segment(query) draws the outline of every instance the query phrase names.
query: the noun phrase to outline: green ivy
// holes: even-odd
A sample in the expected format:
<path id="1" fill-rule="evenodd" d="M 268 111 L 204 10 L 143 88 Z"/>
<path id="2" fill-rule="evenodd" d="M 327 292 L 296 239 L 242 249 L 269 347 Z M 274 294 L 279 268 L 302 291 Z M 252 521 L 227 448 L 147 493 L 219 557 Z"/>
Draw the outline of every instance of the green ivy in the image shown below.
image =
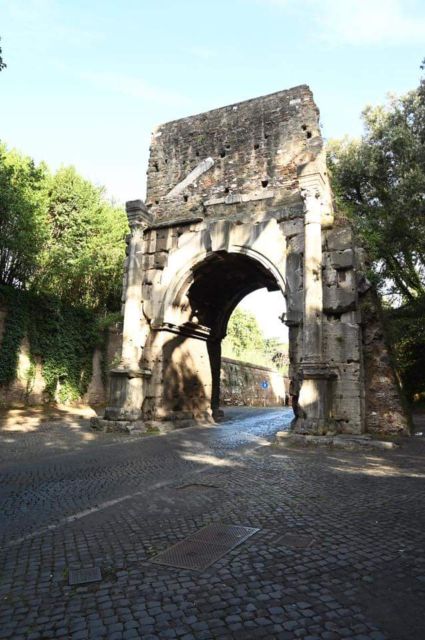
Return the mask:
<path id="1" fill-rule="evenodd" d="M 109 328 L 113 325 L 122 322 L 121 312 L 111 312 L 97 319 L 98 321 L 99 347 L 101 351 L 101 378 L 105 389 L 108 383 L 108 376 L 109 368 L 114 366 L 114 363 L 108 363 Z"/>
<path id="2" fill-rule="evenodd" d="M 40 358 L 46 386 L 45 390 L 50 400 L 54 400 L 56 393 L 62 402 L 77 400 L 86 392 L 92 375 L 92 359 L 95 348 L 102 345 L 104 338 L 104 320 L 101 328 L 95 313 L 80 306 L 69 306 L 52 297 L 46 296 L 36 296 L 27 292 L 12 290 L 6 287 L 0 287 L 0 302 L 7 310 L 3 336 L 0 347 L 0 384 L 10 384 L 16 376 L 20 345 L 25 334 L 28 336 L 31 360 L 34 364 L 36 357 Z M 33 376 L 34 372 L 30 370 L 29 377 Z"/>
<path id="3" fill-rule="evenodd" d="M 6 385 L 12 383 L 16 376 L 20 346 L 27 330 L 28 316 L 27 299 L 17 291 L 8 287 L 0 286 L 0 303 L 1 307 L 6 309 L 7 313 L 5 318 L 3 332 L 0 349 L 0 385 Z"/>
<path id="4" fill-rule="evenodd" d="M 25 373 L 26 389 L 26 398 L 28 398 L 31 393 L 33 389 L 36 375 L 36 363 L 33 357 L 30 354 L 30 365 Z"/>

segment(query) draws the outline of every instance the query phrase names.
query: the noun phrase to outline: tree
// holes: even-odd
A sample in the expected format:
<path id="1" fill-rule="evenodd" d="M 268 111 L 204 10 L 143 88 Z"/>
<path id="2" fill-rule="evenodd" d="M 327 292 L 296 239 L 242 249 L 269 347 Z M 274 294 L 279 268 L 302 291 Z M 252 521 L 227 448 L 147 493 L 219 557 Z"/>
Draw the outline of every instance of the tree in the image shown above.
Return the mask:
<path id="1" fill-rule="evenodd" d="M 0 283 L 22 289 L 28 288 L 39 265 L 40 256 L 44 245 L 49 236 L 47 211 L 49 176 L 45 164 L 36 165 L 32 159 L 14 151 L 8 151 L 5 145 L 0 143 Z"/>
<path id="2" fill-rule="evenodd" d="M 425 380 L 423 374 L 425 366 L 425 114 L 425 79 L 421 78 L 419 87 L 403 96 L 390 98 L 385 106 L 366 107 L 363 113 L 365 132 L 360 140 L 347 139 L 330 143 L 328 153 L 329 165 L 338 211 L 349 217 L 357 234 L 367 250 L 371 263 L 372 273 L 379 290 L 384 296 L 384 319 L 397 356 L 405 391 L 411 400 L 425 394 Z"/>
<path id="3" fill-rule="evenodd" d="M 283 373 L 287 375 L 289 362 L 289 346 L 287 343 L 283 343 L 281 339 L 276 337 L 274 337 L 265 339 L 264 344 L 266 354 L 273 366 Z"/>
<path id="4" fill-rule="evenodd" d="M 388 294 L 390 300 L 400 303 L 412 301 L 425 295 L 425 83 L 423 79 L 418 89 L 410 92 L 406 96 L 390 98 L 386 106 L 368 107 L 362 112 L 366 131 L 361 140 L 346 139 L 329 144 L 328 158 L 338 209 L 348 214 L 368 253 L 376 279 L 382 293 Z"/>
<path id="5" fill-rule="evenodd" d="M 45 246 L 41 259 L 41 265 L 36 277 L 34 285 L 37 290 L 50 293 L 71 304 L 77 303 L 93 309 L 119 310 L 122 279 L 122 267 L 125 254 L 125 236 L 128 231 L 127 219 L 122 208 L 113 205 L 106 201 L 103 190 L 79 176 L 73 167 L 62 167 L 52 178 L 49 193 L 48 215 L 50 228 L 50 237 Z"/>
<path id="6" fill-rule="evenodd" d="M 32 159 L 14 151 L 9 151 L 4 144 L 0 144 L 0 284 L 52 295 L 66 303 L 82 305 L 90 309 L 119 310 L 122 279 L 122 267 L 125 254 L 125 236 L 128 231 L 127 219 L 122 208 L 111 204 L 105 199 L 103 189 L 95 186 L 83 178 L 71 167 L 61 169 L 52 177 L 44 164 L 37 165 Z"/>
<path id="7" fill-rule="evenodd" d="M 7 67 L 6 63 L 3 60 L 2 53 L 2 49 L 0 46 L 0 71 Z M 0 39 L 1 41 L 1 37 Z"/>
<path id="8" fill-rule="evenodd" d="M 32 379 L 35 358 L 41 358 L 47 393 L 52 400 L 58 393 L 61 400 L 80 398 L 87 388 L 91 374 L 93 349 L 104 339 L 104 330 L 115 315 L 104 312 L 119 310 L 125 242 L 124 238 L 128 230 L 127 219 L 122 208 L 114 206 L 105 200 L 103 191 L 78 175 L 74 168 L 62 168 L 52 177 L 43 164 L 37 166 L 31 159 L 0 145 L 0 296 L 2 307 L 8 310 L 0 343 L 0 384 L 8 384 L 15 379 L 21 341 L 27 334 L 32 363 L 28 371 L 28 381 Z"/>
<path id="9" fill-rule="evenodd" d="M 264 338 L 255 316 L 251 313 L 240 308 L 236 308 L 229 321 L 227 329 L 227 341 L 231 346 L 234 355 L 238 358 L 242 358 L 244 354 L 257 350 L 263 352 L 264 350 Z"/>
<path id="10" fill-rule="evenodd" d="M 402 376 L 404 392 L 409 401 L 425 399 L 425 378 L 424 374 L 425 364 L 425 296 L 413 302 L 394 309 L 386 309 L 384 316 L 391 341 L 393 345 L 399 368 Z"/>
<path id="11" fill-rule="evenodd" d="M 283 343 L 279 338 L 265 338 L 263 333 L 254 314 L 237 307 L 230 318 L 227 329 L 227 334 L 222 344 L 222 356 L 237 359 L 263 366 L 274 368 L 286 374 L 288 366 L 288 345 Z"/>

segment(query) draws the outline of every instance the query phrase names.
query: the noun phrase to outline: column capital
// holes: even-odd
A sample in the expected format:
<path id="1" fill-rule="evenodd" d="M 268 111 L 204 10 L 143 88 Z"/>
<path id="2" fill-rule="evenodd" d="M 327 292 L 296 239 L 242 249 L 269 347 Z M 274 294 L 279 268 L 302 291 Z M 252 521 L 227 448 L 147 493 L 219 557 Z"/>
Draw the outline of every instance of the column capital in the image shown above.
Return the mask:
<path id="1" fill-rule="evenodd" d="M 300 196 L 304 202 L 305 224 L 314 223 L 320 223 L 324 227 L 332 226 L 333 220 L 333 211 L 328 179 L 318 167 L 307 165 L 298 166 L 298 181 L 300 189 Z"/>
<path id="2" fill-rule="evenodd" d="M 306 225 L 312 223 L 321 224 L 322 219 L 325 209 L 325 205 L 322 192 L 315 183 L 301 188 L 300 194 L 304 204 L 304 224 Z"/>
<path id="3" fill-rule="evenodd" d="M 149 212 L 144 202 L 140 200 L 128 201 L 126 203 L 126 212 L 128 220 L 129 225 L 132 230 L 139 227 L 143 228 L 147 226 L 152 223 L 152 216 Z"/>

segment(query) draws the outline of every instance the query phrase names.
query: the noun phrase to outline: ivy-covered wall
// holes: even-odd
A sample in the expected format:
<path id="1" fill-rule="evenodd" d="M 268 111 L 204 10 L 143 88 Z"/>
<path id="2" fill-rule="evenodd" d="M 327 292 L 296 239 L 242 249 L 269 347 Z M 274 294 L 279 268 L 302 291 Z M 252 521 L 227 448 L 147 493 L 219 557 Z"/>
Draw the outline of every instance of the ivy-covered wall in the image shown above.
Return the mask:
<path id="1" fill-rule="evenodd" d="M 0 404 L 7 406 L 18 404 L 37 404 L 54 401 L 63 403 L 83 401 L 95 404 L 104 403 L 108 367 L 120 351 L 120 334 L 108 328 L 108 322 L 99 319 L 96 314 L 82 307 L 66 305 L 52 297 L 35 295 L 1 286 L 0 291 Z"/>
<path id="2" fill-rule="evenodd" d="M 109 368 L 118 363 L 121 350 L 121 325 L 116 322 L 117 318 L 99 319 L 94 313 L 80 307 L 70 307 L 53 298 L 36 296 L 9 288 L 0 286 L 0 406 L 37 405 L 48 402 L 70 403 L 81 402 L 93 405 L 103 405 L 107 399 L 107 376 Z M 222 357 L 221 376 L 221 403 L 227 405 L 271 406 L 284 404 L 287 391 L 284 376 L 268 368 Z M 267 388 L 261 386 L 267 380 Z"/>

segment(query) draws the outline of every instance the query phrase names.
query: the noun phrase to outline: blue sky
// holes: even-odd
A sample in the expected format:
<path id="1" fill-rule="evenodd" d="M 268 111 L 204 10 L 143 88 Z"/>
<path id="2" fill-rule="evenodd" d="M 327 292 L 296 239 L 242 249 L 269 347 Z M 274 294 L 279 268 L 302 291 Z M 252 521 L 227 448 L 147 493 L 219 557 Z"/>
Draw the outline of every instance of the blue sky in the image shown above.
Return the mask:
<path id="1" fill-rule="evenodd" d="M 320 109 L 325 137 L 360 134 L 359 114 L 366 103 L 381 103 L 388 91 L 402 93 L 418 85 L 420 60 L 425 56 L 425 2 L 410 0 L 247 0 L 121 0 L 1 0 L 0 5 L 0 35 L 8 69 L 0 74 L 0 139 L 55 168 L 61 164 L 74 164 L 81 173 L 107 188 L 109 193 L 121 201 L 143 196 L 150 134 L 155 124 L 303 83 L 310 84 Z"/>
<path id="2" fill-rule="evenodd" d="M 418 85 L 420 63 L 425 54 L 425 2 L 417 0 L 184 0 L 0 0 L 0 30 L 3 52 L 8 68 L 0 74 L 0 139 L 39 160 L 44 160 L 54 169 L 63 164 L 74 164 L 81 174 L 106 187 L 109 195 L 122 202 L 144 196 L 150 132 L 159 123 L 304 83 L 310 84 L 320 109 L 324 135 L 328 138 L 361 134 L 360 112 L 365 105 L 381 103 L 387 92 L 402 93 Z"/>

